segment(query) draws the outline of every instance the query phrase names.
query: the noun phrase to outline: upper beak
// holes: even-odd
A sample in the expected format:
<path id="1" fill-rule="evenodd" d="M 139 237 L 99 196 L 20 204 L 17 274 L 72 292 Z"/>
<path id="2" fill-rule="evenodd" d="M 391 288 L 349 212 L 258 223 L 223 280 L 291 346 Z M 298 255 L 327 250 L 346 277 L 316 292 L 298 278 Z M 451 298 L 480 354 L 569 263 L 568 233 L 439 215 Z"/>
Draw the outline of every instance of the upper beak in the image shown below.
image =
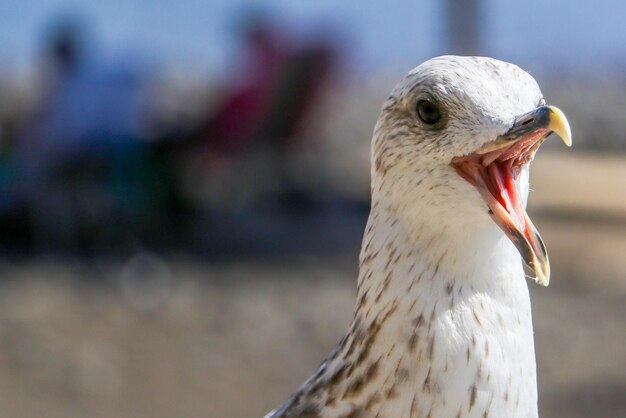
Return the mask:
<path id="1" fill-rule="evenodd" d="M 571 147 L 572 143 L 571 132 L 569 124 L 563 112 L 558 108 L 554 106 L 541 106 L 525 114 L 516 117 L 512 127 L 503 135 L 498 139 L 506 141 L 516 140 L 522 137 L 538 131 L 542 129 L 556 133 L 562 140 L 566 146 Z"/>
<path id="2" fill-rule="evenodd" d="M 536 143 L 536 148 L 544 141 L 551 132 L 556 133 L 561 139 L 566 146 L 571 147 L 572 143 L 571 130 L 568 122 L 563 112 L 558 108 L 554 106 L 541 106 L 529 112 L 516 117 L 510 129 L 505 133 L 501 135 L 494 141 L 487 144 L 477 151 L 478 154 L 485 154 L 509 146 L 520 138 L 527 137 L 533 134 L 540 133 L 544 133 L 544 138 Z"/>

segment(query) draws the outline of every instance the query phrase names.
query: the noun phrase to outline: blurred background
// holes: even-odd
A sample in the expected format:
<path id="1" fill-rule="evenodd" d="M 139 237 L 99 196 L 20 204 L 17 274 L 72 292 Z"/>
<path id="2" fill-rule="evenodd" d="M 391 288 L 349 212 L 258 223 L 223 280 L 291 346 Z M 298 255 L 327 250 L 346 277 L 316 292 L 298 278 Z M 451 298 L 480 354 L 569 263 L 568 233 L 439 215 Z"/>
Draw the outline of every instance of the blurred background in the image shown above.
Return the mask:
<path id="1" fill-rule="evenodd" d="M 575 146 L 569 150 L 550 140 L 535 161 L 530 211 L 551 252 L 553 279 L 548 290 L 532 284 L 542 417 L 626 417 L 626 35 L 626 3 L 617 0 L 497 2 L 493 0 L 288 1 L 196 0 L 161 1 L 0 0 L 0 401 L 3 417 L 260 417 L 284 400 L 317 366 L 344 333 L 353 313 L 359 245 L 369 206 L 369 143 L 380 106 L 395 82 L 419 62 L 443 53 L 488 55 L 518 64 L 537 78 L 549 102 L 563 109 L 571 122 Z"/>

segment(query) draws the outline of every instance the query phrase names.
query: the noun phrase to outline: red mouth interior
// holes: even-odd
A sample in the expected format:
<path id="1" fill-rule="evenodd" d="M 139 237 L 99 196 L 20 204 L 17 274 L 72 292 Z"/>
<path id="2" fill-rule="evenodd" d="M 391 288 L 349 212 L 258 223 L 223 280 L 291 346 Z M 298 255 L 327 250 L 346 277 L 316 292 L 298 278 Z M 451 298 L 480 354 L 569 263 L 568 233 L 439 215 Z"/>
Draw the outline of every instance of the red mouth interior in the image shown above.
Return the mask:
<path id="1" fill-rule="evenodd" d="M 525 212 L 519 189 L 519 175 L 521 170 L 521 166 L 515 164 L 510 160 L 500 162 L 497 160 L 487 166 L 489 182 L 486 184 L 490 192 L 510 215 L 515 225 L 522 231 L 525 229 Z"/>
<path id="2" fill-rule="evenodd" d="M 548 130 L 540 129 L 516 141 L 510 145 L 482 154 L 476 153 L 468 156 L 455 158 L 452 163 L 459 174 L 470 183 L 476 187 L 486 201 L 493 215 L 499 218 L 506 214 L 516 229 L 527 236 L 528 219 L 521 196 L 519 177 L 523 165 L 529 163 L 533 158 L 538 148 L 546 137 Z M 506 228 L 498 222 L 501 227 Z"/>

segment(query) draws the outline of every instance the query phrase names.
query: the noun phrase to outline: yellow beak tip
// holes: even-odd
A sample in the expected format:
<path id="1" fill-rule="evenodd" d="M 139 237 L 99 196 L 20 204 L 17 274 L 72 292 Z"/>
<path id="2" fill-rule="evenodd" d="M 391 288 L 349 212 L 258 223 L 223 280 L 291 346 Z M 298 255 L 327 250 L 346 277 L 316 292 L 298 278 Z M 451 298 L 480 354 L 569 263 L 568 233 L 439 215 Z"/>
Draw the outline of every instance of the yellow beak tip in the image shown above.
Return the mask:
<path id="1" fill-rule="evenodd" d="M 558 135 L 566 146 L 571 147 L 572 143 L 571 129 L 567 119 L 564 113 L 558 108 L 554 106 L 548 106 L 550 110 L 550 121 L 548 127 L 548 129 L 552 131 Z"/>

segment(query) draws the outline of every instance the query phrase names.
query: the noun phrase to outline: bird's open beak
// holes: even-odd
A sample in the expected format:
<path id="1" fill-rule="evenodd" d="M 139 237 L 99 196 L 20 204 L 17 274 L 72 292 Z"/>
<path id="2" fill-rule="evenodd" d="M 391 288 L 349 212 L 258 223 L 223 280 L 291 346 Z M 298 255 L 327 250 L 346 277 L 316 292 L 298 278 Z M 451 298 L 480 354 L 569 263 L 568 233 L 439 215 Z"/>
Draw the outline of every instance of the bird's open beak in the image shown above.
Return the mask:
<path id="1" fill-rule="evenodd" d="M 454 159 L 451 164 L 461 176 L 476 187 L 488 205 L 491 217 L 518 249 L 524 261 L 534 272 L 536 281 L 545 286 L 549 284 L 550 270 L 548 255 L 544 244 L 538 232 L 532 223 L 526 212 L 520 190 L 520 173 L 523 166 L 531 161 L 542 142 L 553 132 L 560 136 L 566 146 L 571 146 L 571 132 L 567 119 L 561 110 L 553 106 L 543 106 L 517 117 L 509 130 L 494 141 L 487 144 L 471 155 Z"/>

